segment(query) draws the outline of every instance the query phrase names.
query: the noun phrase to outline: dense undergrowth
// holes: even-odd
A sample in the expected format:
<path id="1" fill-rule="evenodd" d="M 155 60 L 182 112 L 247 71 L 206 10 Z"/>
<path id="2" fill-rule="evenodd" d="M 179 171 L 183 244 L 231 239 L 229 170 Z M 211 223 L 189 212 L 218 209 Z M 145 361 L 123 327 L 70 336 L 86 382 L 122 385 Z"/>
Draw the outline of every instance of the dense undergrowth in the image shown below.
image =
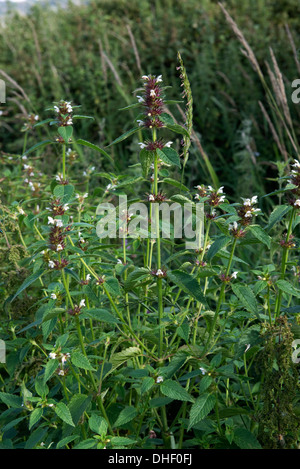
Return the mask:
<path id="1" fill-rule="evenodd" d="M 200 43 L 198 26 L 190 27 L 197 19 L 195 1 L 183 3 L 167 2 L 172 15 L 167 18 L 157 1 L 151 9 L 148 2 L 116 2 L 110 33 L 102 26 L 113 14 L 91 15 L 97 4 L 52 15 L 67 26 L 63 31 L 37 7 L 32 14 L 27 40 L 9 40 L 9 31 L 2 35 L 16 55 L 24 53 L 19 70 L 9 70 L 9 56 L 2 60 L 16 96 L 3 107 L 2 128 L 6 130 L 1 157 L 0 228 L 0 280 L 1 314 L 0 337 L 6 344 L 6 362 L 0 364 L 0 448 L 88 448 L 258 449 L 297 448 L 299 444 L 299 395 L 296 339 L 300 339 L 299 276 L 300 167 L 295 119 L 296 107 L 291 106 L 275 54 L 271 51 L 272 72 L 266 78 L 261 67 L 266 51 L 260 43 L 256 53 L 225 9 L 208 1 L 201 6 L 215 16 L 215 42 L 204 34 L 205 44 Z M 217 106 L 205 116 L 205 84 L 221 91 L 212 73 L 226 46 L 238 70 L 240 63 L 256 84 L 242 99 L 243 114 L 220 111 Z M 204 224 L 204 237 L 197 247 L 187 248 L 185 236 L 174 236 L 184 203 L 192 208 L 191 226 L 199 233 Z M 271 194 L 267 192 L 263 165 L 257 164 L 250 130 L 257 117 L 256 138 L 261 140 L 267 163 L 275 160 Z M 140 66 L 133 48 L 129 52 L 130 28 L 126 40 L 114 31 L 124 30 L 124 8 L 129 19 L 141 15 L 141 24 L 136 19 L 134 33 L 142 60 Z M 116 236 L 101 238 L 104 216 L 100 204 L 117 207 Z M 72 52 L 72 37 L 79 24 L 89 46 Z M 170 233 L 159 211 L 161 205 L 179 210 L 171 219 Z M 153 34 L 152 17 L 156 16 L 158 32 L 164 18 L 172 23 L 163 36 Z M 123 66 L 120 84 L 109 63 L 110 57 Z M 7 21 L 17 35 L 26 22 L 16 17 Z M 207 65 L 203 53 L 214 59 L 208 76 L 201 72 Z M 28 73 L 35 59 L 34 75 L 21 77 L 28 57 Z M 276 16 L 272 5 L 273 20 L 280 36 L 281 15 Z M 41 42 L 51 24 L 46 55 Z M 238 55 L 238 39 L 247 53 L 247 60 Z M 208 28 L 212 20 L 202 12 L 198 17 Z M 198 226 L 197 207 L 203 207 L 204 218 Z M 263 129 L 259 108 L 272 130 Z M 129 207 L 119 207 L 119 199 L 127 195 Z M 95 49 L 100 46 L 99 64 L 94 68 Z M 180 53 L 185 36 L 192 42 L 184 45 L 184 65 Z M 136 207 L 146 208 L 148 217 L 140 217 Z M 163 37 L 170 47 L 159 53 Z M 297 24 L 292 9 L 286 19 Z M 54 31 L 64 34 L 62 42 L 55 39 Z M 264 21 L 258 13 L 256 20 L 263 30 Z M 185 14 L 186 22 L 179 23 L 180 13 Z M 20 135 L 15 131 L 23 117 Z M 226 112 L 233 120 L 225 125 Z M 12 114 L 16 105 L 22 116 Z M 217 50 L 210 56 L 209 43 Z M 249 130 L 237 129 L 237 121 Z M 259 8 L 272 9 L 262 1 Z M 244 149 L 235 147 L 237 137 Z M 193 52 L 198 60 L 191 67 Z M 219 21 L 220 11 L 227 22 Z M 238 178 L 246 170 L 243 183 Z M 265 142 L 267 131 L 273 136 Z M 232 91 L 239 92 L 236 81 Z M 202 139 L 194 128 L 201 129 Z"/>

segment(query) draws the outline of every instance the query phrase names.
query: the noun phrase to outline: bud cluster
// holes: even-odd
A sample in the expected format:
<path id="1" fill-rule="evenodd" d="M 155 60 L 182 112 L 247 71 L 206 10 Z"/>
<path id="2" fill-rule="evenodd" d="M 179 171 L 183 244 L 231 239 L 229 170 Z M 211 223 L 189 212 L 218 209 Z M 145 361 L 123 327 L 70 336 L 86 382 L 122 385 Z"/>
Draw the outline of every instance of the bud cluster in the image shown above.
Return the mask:
<path id="1" fill-rule="evenodd" d="M 54 110 L 57 115 L 58 125 L 59 127 L 64 126 L 69 126 L 73 124 L 72 117 L 73 109 L 71 103 L 72 102 L 67 102 L 62 100 L 58 103 L 59 104 L 54 106 Z"/>
<path id="2" fill-rule="evenodd" d="M 147 76 L 145 75 L 141 77 L 144 81 L 144 85 L 143 89 L 144 91 L 143 96 L 137 96 L 139 102 L 144 107 L 145 121 L 139 121 L 139 125 L 143 126 L 150 129 L 155 128 L 160 128 L 165 126 L 159 117 L 162 113 L 164 104 L 163 96 L 163 92 L 160 84 L 162 81 L 161 75 L 157 77 L 151 75 Z"/>

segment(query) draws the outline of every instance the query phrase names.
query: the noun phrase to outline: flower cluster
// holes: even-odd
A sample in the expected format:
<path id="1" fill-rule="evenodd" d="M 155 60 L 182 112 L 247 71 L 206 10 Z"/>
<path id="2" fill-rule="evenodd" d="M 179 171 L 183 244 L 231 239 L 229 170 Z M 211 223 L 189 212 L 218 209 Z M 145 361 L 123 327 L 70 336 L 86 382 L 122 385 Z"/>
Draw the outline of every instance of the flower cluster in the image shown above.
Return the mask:
<path id="1" fill-rule="evenodd" d="M 147 194 L 147 201 L 150 202 L 163 202 L 168 199 L 167 198 L 161 191 L 157 193 L 159 194 L 155 194 L 153 193 Z"/>
<path id="2" fill-rule="evenodd" d="M 71 103 L 72 102 L 67 102 L 62 100 L 58 103 L 59 104 L 54 106 L 54 110 L 57 115 L 57 119 L 59 123 L 59 127 L 64 126 L 69 126 L 73 124 L 72 117 L 73 109 Z"/>
<path id="3" fill-rule="evenodd" d="M 234 238 L 241 238 L 245 236 L 246 232 L 237 222 L 238 221 L 234 221 L 233 223 L 228 225 L 228 228 L 231 233 L 232 234 Z"/>
<path id="4" fill-rule="evenodd" d="M 86 300 L 82 299 L 79 304 L 80 305 L 74 305 L 74 307 L 69 309 L 68 312 L 68 314 L 72 316 L 76 316 L 79 315 L 83 307 L 84 308 L 86 306 L 85 301 Z"/>
<path id="5" fill-rule="evenodd" d="M 167 273 L 166 269 L 162 268 L 163 269 L 152 270 L 151 273 L 153 276 L 160 278 L 165 278 L 167 277 Z"/>
<path id="6" fill-rule="evenodd" d="M 64 179 L 63 175 L 62 173 L 58 173 L 55 177 L 56 181 L 61 185 L 68 185 L 69 183 L 68 179 Z"/>
<path id="7" fill-rule="evenodd" d="M 48 224 L 53 226 L 51 226 L 51 228 L 49 236 L 49 248 L 53 251 L 59 252 L 64 250 L 65 246 L 65 238 L 70 228 L 71 227 L 63 227 L 63 223 L 61 219 L 57 219 L 50 216 L 48 216 Z"/>
<path id="8" fill-rule="evenodd" d="M 21 130 L 23 132 L 25 132 L 32 129 L 33 127 L 39 119 L 39 116 L 37 115 L 30 114 L 26 116 L 26 121 L 23 126 Z"/>
<path id="9" fill-rule="evenodd" d="M 166 147 L 169 148 L 170 148 L 173 142 L 171 141 L 165 142 L 161 139 L 159 139 L 155 141 L 146 141 L 145 143 L 141 142 L 138 143 L 141 149 L 145 149 L 149 151 L 156 151 L 157 149 L 161 150 Z"/>
<path id="10" fill-rule="evenodd" d="M 48 261 L 48 266 L 50 269 L 57 270 L 61 270 L 65 268 L 69 264 L 68 260 L 67 260 L 63 258 L 62 257 L 60 261 L 56 260 L 53 261 L 51 260 Z"/>
<path id="11" fill-rule="evenodd" d="M 229 283 L 232 279 L 236 279 L 237 277 L 238 272 L 236 271 L 231 274 L 232 275 L 221 274 L 219 278 L 220 278 L 222 282 L 227 283 Z"/>
<path id="12" fill-rule="evenodd" d="M 159 117 L 162 113 L 164 104 L 162 88 L 161 88 L 160 84 L 162 81 L 161 75 L 157 77 L 151 75 L 147 76 L 145 75 L 141 77 L 144 81 L 143 96 L 137 96 L 139 103 L 144 107 L 145 121 L 138 121 L 139 125 L 150 129 L 155 128 L 160 128 L 165 126 Z"/>
<path id="13" fill-rule="evenodd" d="M 290 235 L 288 241 L 286 238 L 279 241 L 279 243 L 282 248 L 291 249 L 295 247 L 296 245 L 295 241 L 294 240 L 294 235 Z"/>
<path id="14" fill-rule="evenodd" d="M 288 203 L 294 207 L 294 208 L 299 209 L 300 207 L 300 165 L 299 161 L 295 159 L 293 165 L 291 166 L 295 169 L 292 169 L 288 183 L 292 184 L 296 187 L 290 190 L 293 195 L 292 197 L 288 199 Z"/>
<path id="15" fill-rule="evenodd" d="M 64 215 L 67 210 L 69 210 L 69 206 L 70 205 L 61 203 L 61 199 L 60 198 L 56 198 L 52 200 L 50 204 L 50 207 L 47 207 L 46 210 L 50 211 L 53 217 L 58 216 Z"/>
<path id="16" fill-rule="evenodd" d="M 246 226 L 250 224 L 253 218 L 256 214 L 260 212 L 260 208 L 254 208 L 254 205 L 257 204 L 257 196 L 253 196 L 250 200 L 250 198 L 243 199 L 242 197 L 243 203 L 237 212 L 240 219 L 239 223 L 244 226 Z"/>
<path id="17" fill-rule="evenodd" d="M 209 205 L 215 207 L 217 206 L 225 200 L 225 195 L 223 195 L 223 191 L 224 187 L 223 186 L 216 190 L 215 190 L 210 186 L 206 187 L 202 185 L 195 186 L 199 192 L 195 195 L 195 199 L 198 200 L 204 197 L 208 197 L 207 201 Z"/>

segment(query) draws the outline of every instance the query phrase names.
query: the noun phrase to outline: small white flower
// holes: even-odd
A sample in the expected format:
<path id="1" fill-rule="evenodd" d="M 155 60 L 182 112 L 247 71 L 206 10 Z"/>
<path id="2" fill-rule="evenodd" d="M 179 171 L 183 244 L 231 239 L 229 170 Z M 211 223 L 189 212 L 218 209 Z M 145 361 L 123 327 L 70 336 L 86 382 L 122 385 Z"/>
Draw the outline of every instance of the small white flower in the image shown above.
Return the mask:
<path id="1" fill-rule="evenodd" d="M 201 367 L 198 369 L 200 370 L 202 375 L 205 375 L 207 371 L 206 370 L 205 368 Z"/>
<path id="2" fill-rule="evenodd" d="M 238 229 L 238 225 L 237 221 L 234 221 L 233 224 L 229 224 L 228 229 L 229 227 L 229 231 L 236 230 Z"/>
<path id="3" fill-rule="evenodd" d="M 141 78 L 144 80 L 147 80 L 148 82 L 149 78 L 149 77 L 145 75 L 144 74 Z"/>
<path id="4" fill-rule="evenodd" d="M 164 380 L 162 376 L 158 376 L 156 379 L 156 383 L 158 384 L 164 381 Z"/>
<path id="5" fill-rule="evenodd" d="M 152 97 L 156 97 L 156 94 L 154 89 L 153 88 L 150 92 L 150 96 Z"/>
<path id="6" fill-rule="evenodd" d="M 219 203 L 220 203 L 224 202 L 225 198 L 225 195 L 221 196 L 219 199 Z"/>
<path id="7" fill-rule="evenodd" d="M 59 113 L 59 109 L 58 106 L 54 106 L 54 111 L 57 113 Z"/>
<path id="8" fill-rule="evenodd" d="M 23 155 L 22 158 L 22 160 L 26 161 L 28 159 L 26 155 Z"/>
<path id="9" fill-rule="evenodd" d="M 38 121 L 39 120 L 39 116 L 37 115 L 34 116 L 35 121 Z"/>
<path id="10" fill-rule="evenodd" d="M 55 221 L 53 217 L 49 216 L 48 217 L 48 224 L 53 224 L 54 226 Z"/>
<path id="11" fill-rule="evenodd" d="M 19 212 L 21 215 L 25 215 L 25 211 L 20 207 L 17 207 Z"/>
<path id="12" fill-rule="evenodd" d="M 245 353 L 248 351 L 251 346 L 251 344 L 246 344 L 246 348 L 244 352 Z"/>
<path id="13" fill-rule="evenodd" d="M 137 122 L 139 126 L 143 126 L 144 125 L 144 121 L 140 120 L 137 120 Z"/>
<path id="14" fill-rule="evenodd" d="M 52 297 L 50 298 L 56 300 L 57 299 L 57 295 L 55 293 L 51 293 L 50 297 Z"/>
<path id="15" fill-rule="evenodd" d="M 138 95 L 136 96 L 137 98 L 139 103 L 140 103 L 144 102 L 144 98 Z"/>
<path id="16" fill-rule="evenodd" d="M 217 190 L 217 194 L 223 193 L 224 186 L 221 187 Z"/>
<path id="17" fill-rule="evenodd" d="M 61 228 L 62 226 L 63 228 L 63 221 L 60 219 L 55 219 L 54 221 L 56 226 Z"/>
<path id="18" fill-rule="evenodd" d="M 154 201 L 155 199 L 154 195 L 153 194 L 149 194 L 148 199 L 148 201 Z"/>
<path id="19" fill-rule="evenodd" d="M 54 262 L 50 260 L 48 263 L 48 265 L 52 270 L 55 266 L 55 263 Z"/>
<path id="20" fill-rule="evenodd" d="M 65 211 L 69 210 L 69 205 L 68 204 L 64 204 L 63 206 L 63 210 Z"/>
<path id="21" fill-rule="evenodd" d="M 194 197 L 194 199 L 199 200 L 200 199 L 200 195 L 198 194 L 197 193 Z"/>
<path id="22" fill-rule="evenodd" d="M 65 353 L 67 354 L 62 354 L 61 359 L 62 364 L 64 365 L 66 361 L 70 358 L 70 353 Z"/>
<path id="23" fill-rule="evenodd" d="M 156 79 L 156 83 L 158 83 L 164 81 L 162 79 L 162 75 L 159 75 Z"/>
<path id="24" fill-rule="evenodd" d="M 212 192 L 214 191 L 213 187 L 209 185 L 208 188 L 209 191 Z"/>
<path id="25" fill-rule="evenodd" d="M 209 248 L 210 250 L 211 244 L 208 244 L 206 247 L 207 251 Z"/>
<path id="26" fill-rule="evenodd" d="M 91 275 L 89 274 L 86 275 L 86 279 L 87 281 L 91 280 Z"/>
<path id="27" fill-rule="evenodd" d="M 247 212 L 246 210 L 245 217 L 247 218 L 252 216 L 252 213 L 249 209 Z"/>
<path id="28" fill-rule="evenodd" d="M 294 164 L 292 166 L 300 169 L 300 162 L 298 160 L 294 159 Z"/>
<path id="29" fill-rule="evenodd" d="M 65 375 L 65 371 L 62 369 L 60 369 L 58 373 L 58 375 L 63 376 Z"/>
<path id="30" fill-rule="evenodd" d="M 257 203 L 258 201 L 258 197 L 257 196 L 253 196 L 251 199 L 251 203 L 252 205 Z"/>
<path id="31" fill-rule="evenodd" d="M 82 299 L 80 302 L 79 307 L 81 308 L 86 306 L 85 301 L 85 299 Z"/>
<path id="32" fill-rule="evenodd" d="M 51 359 L 55 359 L 57 355 L 56 354 L 55 352 L 51 352 L 49 355 L 50 360 Z"/>
<path id="33" fill-rule="evenodd" d="M 300 199 L 298 199 L 294 202 L 294 206 L 300 207 Z"/>
<path id="34" fill-rule="evenodd" d="M 174 142 L 170 141 L 168 142 L 163 146 L 170 148 L 173 143 Z"/>
<path id="35" fill-rule="evenodd" d="M 160 269 L 159 268 L 156 272 L 156 276 L 163 276 L 164 274 L 164 272 Z"/>
<path id="36" fill-rule="evenodd" d="M 236 271 L 232 273 L 231 278 L 232 278 L 236 279 L 237 277 L 238 272 Z"/>
<path id="37" fill-rule="evenodd" d="M 146 144 L 142 142 L 138 142 L 138 144 L 142 150 L 143 149 L 147 147 L 147 145 Z"/>
<path id="38" fill-rule="evenodd" d="M 58 252 L 63 250 L 64 249 L 62 245 L 60 244 L 58 244 L 56 248 L 57 253 Z"/>
<path id="39" fill-rule="evenodd" d="M 122 264 L 122 260 L 121 259 L 117 259 L 117 264 Z"/>

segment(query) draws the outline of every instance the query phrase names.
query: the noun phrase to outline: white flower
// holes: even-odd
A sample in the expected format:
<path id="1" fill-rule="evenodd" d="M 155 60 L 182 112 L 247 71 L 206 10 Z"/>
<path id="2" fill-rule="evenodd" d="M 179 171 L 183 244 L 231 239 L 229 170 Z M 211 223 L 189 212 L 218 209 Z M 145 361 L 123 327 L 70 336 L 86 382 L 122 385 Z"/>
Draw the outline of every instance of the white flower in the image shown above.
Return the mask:
<path id="1" fill-rule="evenodd" d="M 138 142 L 138 144 L 142 150 L 143 149 L 147 147 L 147 145 L 146 144 L 142 142 Z"/>
<path id="2" fill-rule="evenodd" d="M 156 383 L 158 384 L 162 382 L 164 381 L 162 380 L 164 380 L 162 376 L 158 376 L 156 379 Z"/>
<path id="3" fill-rule="evenodd" d="M 200 370 L 202 375 L 205 375 L 207 371 L 206 370 L 205 368 L 201 367 L 198 369 Z"/>
<path id="4" fill-rule="evenodd" d="M 149 78 L 149 77 L 145 75 L 144 74 L 141 78 L 144 80 L 147 80 L 148 82 Z"/>
<path id="5" fill-rule="evenodd" d="M 238 225 L 237 221 L 234 221 L 233 224 L 229 224 L 228 229 L 229 227 L 229 231 L 236 230 L 238 229 Z"/>
<path id="6" fill-rule="evenodd" d="M 65 375 L 65 371 L 62 369 L 60 369 L 58 373 L 58 375 L 63 376 Z"/>
<path id="7" fill-rule="evenodd" d="M 225 198 L 225 195 L 221 196 L 219 199 L 219 203 L 220 203 L 224 202 Z"/>
<path id="8" fill-rule="evenodd" d="M 156 94 L 154 89 L 153 88 L 150 92 L 150 96 L 152 97 L 156 97 Z"/>
<path id="9" fill-rule="evenodd" d="M 294 206 L 300 207 L 300 199 L 298 199 L 294 202 Z"/>
<path id="10" fill-rule="evenodd" d="M 55 352 L 51 352 L 49 355 L 50 360 L 51 359 L 55 359 L 57 355 L 56 354 Z"/>
<path id="11" fill-rule="evenodd" d="M 55 219 L 54 221 L 56 226 L 61 228 L 62 226 L 63 228 L 63 221 L 60 219 Z"/>
<path id="12" fill-rule="evenodd" d="M 62 245 L 60 244 L 58 244 L 56 248 L 57 253 L 58 252 L 63 250 L 64 249 Z"/>
<path id="13" fill-rule="evenodd" d="M 170 148 L 170 147 L 173 143 L 174 142 L 170 141 L 168 142 L 163 146 Z"/>
<path id="14" fill-rule="evenodd" d="M 63 174 L 62 173 L 58 173 L 55 177 L 56 180 L 60 182 L 62 179 L 63 181 Z"/>
<path id="15" fill-rule="evenodd" d="M 215 191 L 214 190 L 213 187 L 209 185 L 207 189 L 211 192 Z"/>
<path id="16" fill-rule="evenodd" d="M 231 278 L 232 278 L 236 279 L 237 277 L 238 272 L 236 271 L 232 273 Z"/>
<path id="17" fill-rule="evenodd" d="M 246 344 L 246 348 L 244 352 L 245 353 L 248 351 L 251 346 L 251 344 Z"/>
<path id="18" fill-rule="evenodd" d="M 144 125 L 144 121 L 140 120 L 137 120 L 137 122 L 139 126 L 143 126 Z"/>
<path id="19" fill-rule="evenodd" d="M 23 159 L 24 161 L 27 160 L 27 156 L 25 155 L 23 155 L 22 157 L 22 161 Z"/>
<path id="20" fill-rule="evenodd" d="M 55 266 L 55 263 L 54 262 L 50 260 L 48 263 L 48 265 L 52 270 Z"/>
<path id="21" fill-rule="evenodd" d="M 298 160 L 294 159 L 294 164 L 292 166 L 300 169 L 300 162 Z"/>
<path id="22" fill-rule="evenodd" d="M 159 75 L 156 79 L 156 83 L 158 83 L 164 81 L 162 79 L 162 75 Z"/>
<path id="23" fill-rule="evenodd" d="M 194 199 L 199 200 L 200 199 L 200 195 L 198 194 L 197 193 L 194 197 Z"/>
<path id="24" fill-rule="evenodd" d="M 252 213 L 249 209 L 247 212 L 246 210 L 245 217 L 247 218 L 252 216 Z"/>
<path id="25" fill-rule="evenodd" d="M 136 96 L 137 98 L 139 103 L 140 103 L 144 102 L 144 98 L 138 95 Z"/>
<path id="26" fill-rule="evenodd" d="M 57 113 L 59 113 L 59 109 L 58 106 L 54 106 L 54 111 Z"/>
<path id="27" fill-rule="evenodd" d="M 257 203 L 258 201 L 258 197 L 257 196 L 253 196 L 251 199 L 251 203 L 252 205 Z"/>
<path id="28" fill-rule="evenodd" d="M 39 120 L 39 116 L 37 115 L 34 116 L 35 121 L 38 121 Z"/>
<path id="29" fill-rule="evenodd" d="M 122 264 L 122 260 L 121 259 L 117 259 L 117 264 Z"/>
<path id="30" fill-rule="evenodd" d="M 81 308 L 86 306 L 85 301 L 85 299 L 82 299 L 80 302 L 79 307 Z"/>
<path id="31" fill-rule="evenodd" d="M 65 353 L 67 354 L 62 354 L 61 359 L 62 364 L 64 365 L 66 361 L 70 358 L 70 353 Z"/>
<path id="32" fill-rule="evenodd" d="M 160 269 L 157 270 L 155 275 L 158 276 L 164 276 L 164 272 Z"/>
<path id="33" fill-rule="evenodd" d="M 89 274 L 86 275 L 86 279 L 87 281 L 91 280 L 91 275 Z"/>
<path id="34" fill-rule="evenodd" d="M 221 187 L 217 190 L 217 194 L 223 193 L 224 186 Z"/>
<path id="35" fill-rule="evenodd" d="M 63 210 L 65 211 L 69 210 L 69 205 L 68 204 L 64 204 L 63 206 Z"/>
<path id="36" fill-rule="evenodd" d="M 19 212 L 21 215 L 25 215 L 25 211 L 20 207 L 19 206 L 17 207 Z"/>
<path id="37" fill-rule="evenodd" d="M 154 201 L 155 199 L 154 195 L 153 194 L 149 194 L 148 199 L 148 201 Z"/>
<path id="38" fill-rule="evenodd" d="M 52 297 L 50 298 L 56 300 L 57 299 L 57 295 L 55 293 L 51 293 L 50 297 Z"/>

